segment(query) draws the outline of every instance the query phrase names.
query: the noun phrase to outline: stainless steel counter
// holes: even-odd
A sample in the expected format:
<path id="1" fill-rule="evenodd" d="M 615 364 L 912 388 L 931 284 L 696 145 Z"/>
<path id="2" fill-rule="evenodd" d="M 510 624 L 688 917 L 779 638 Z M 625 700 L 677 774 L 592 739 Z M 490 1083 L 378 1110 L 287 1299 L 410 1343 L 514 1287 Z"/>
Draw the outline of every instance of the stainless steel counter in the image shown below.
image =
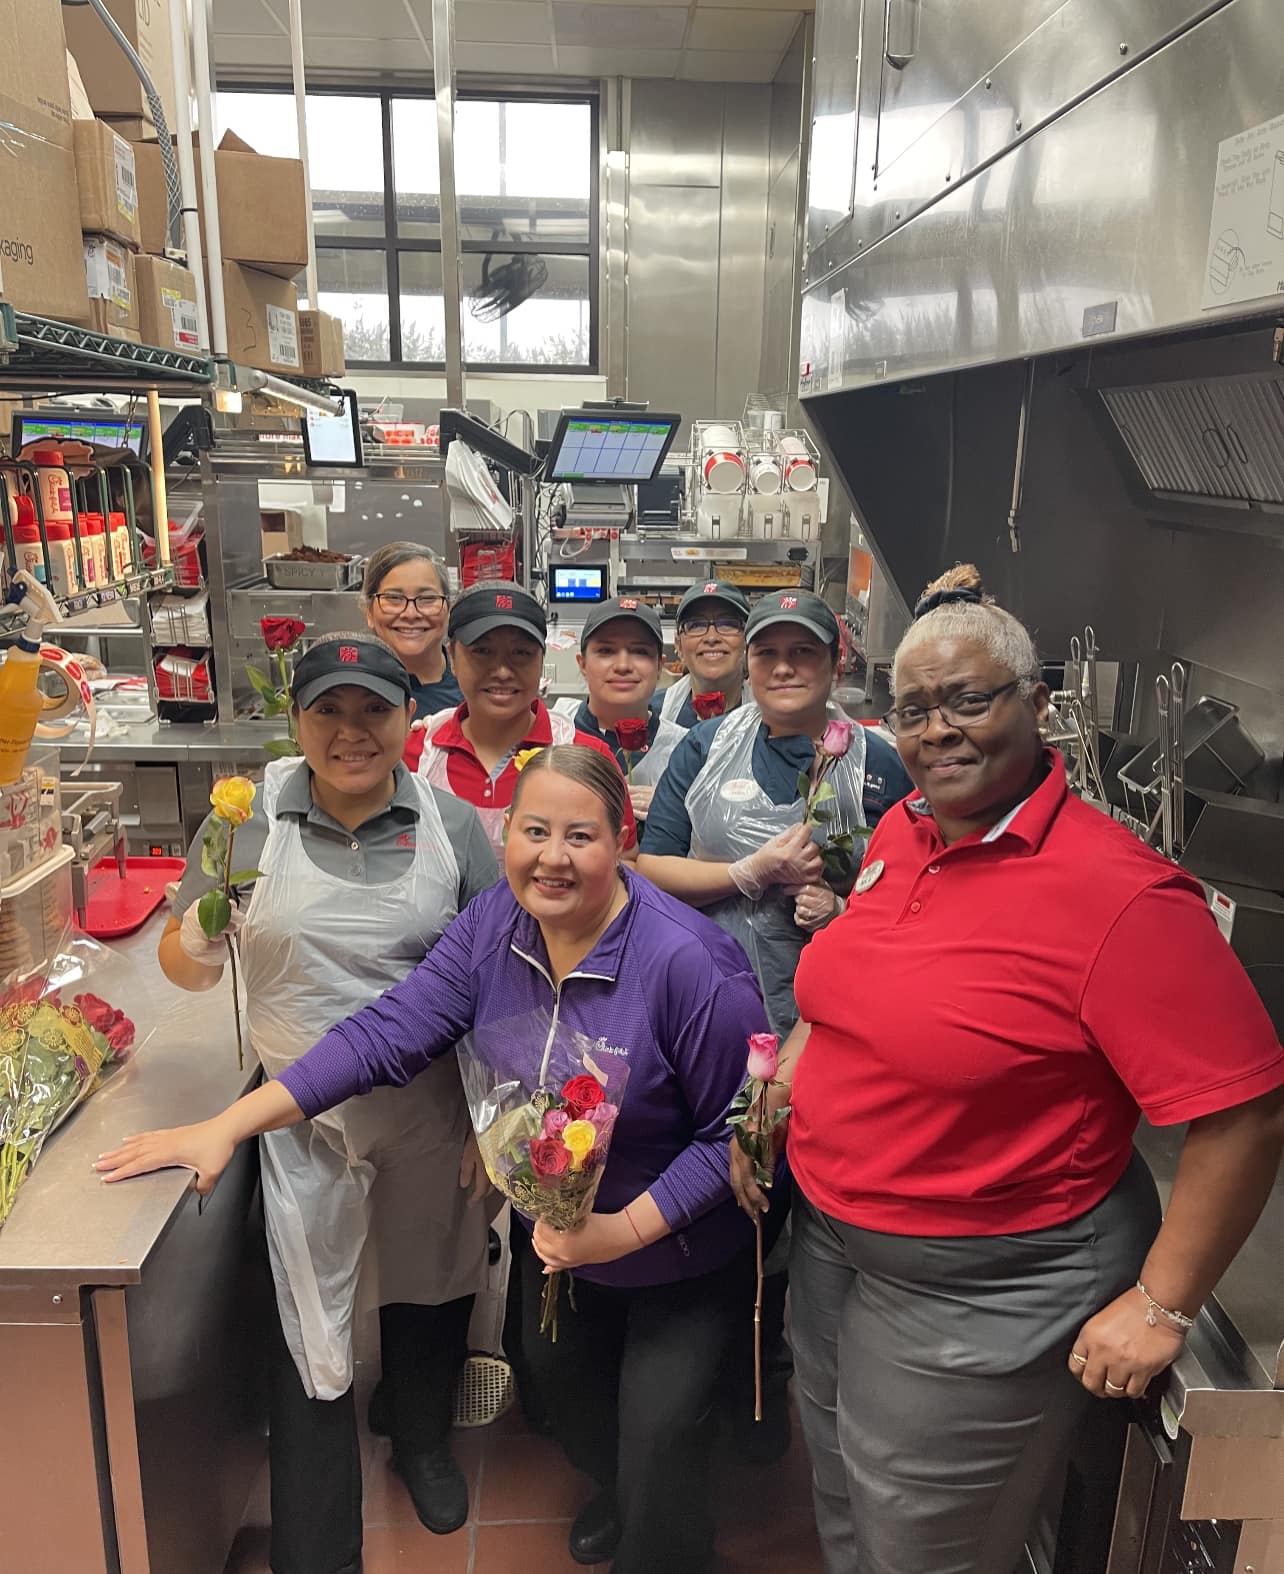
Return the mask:
<path id="1" fill-rule="evenodd" d="M 203 1207 L 187 1171 L 170 1171 L 105 1187 L 90 1166 L 97 1155 L 137 1130 L 198 1120 L 215 1113 L 250 1084 L 252 1071 L 238 1071 L 228 981 L 206 994 L 187 995 L 165 982 L 154 956 L 164 917 L 117 946 L 139 969 L 138 998 L 101 981 L 101 992 L 141 1018 L 146 1006 L 156 1028 L 131 1064 L 120 1070 L 49 1140 L 0 1235 L 0 1388 L 11 1425 L 0 1430 L 0 1524 L 4 1525 L 5 1567 L 45 1574 L 220 1574 L 264 1452 L 261 1355 L 270 1299 L 256 1212 L 257 1152 L 253 1143 L 240 1150 Z"/>
<path id="2" fill-rule="evenodd" d="M 209 760 L 240 760 L 260 758 L 263 742 L 281 734 L 282 729 L 260 722 L 238 721 L 234 723 L 205 725 L 169 723 L 130 726 L 124 735 L 96 742 L 91 759 L 99 762 L 126 761 L 137 763 L 181 762 Z M 65 741 L 59 747 L 78 760 L 84 751 L 84 743 Z"/>

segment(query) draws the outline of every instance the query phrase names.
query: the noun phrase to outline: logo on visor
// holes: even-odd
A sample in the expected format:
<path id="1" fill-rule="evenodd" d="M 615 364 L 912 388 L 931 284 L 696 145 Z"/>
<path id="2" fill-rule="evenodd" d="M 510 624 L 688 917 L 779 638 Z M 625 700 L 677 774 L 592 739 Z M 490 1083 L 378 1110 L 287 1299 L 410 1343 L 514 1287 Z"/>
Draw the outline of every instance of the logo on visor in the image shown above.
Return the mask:
<path id="1" fill-rule="evenodd" d="M 780 606 L 781 610 L 797 610 L 798 602 L 797 596 L 785 595 L 780 598 Z"/>
<path id="2" fill-rule="evenodd" d="M 339 661 L 346 664 L 358 664 L 360 660 L 360 652 L 358 647 L 353 645 L 340 645 L 337 652 Z"/>
<path id="3" fill-rule="evenodd" d="M 707 582 L 704 586 L 704 595 L 711 595 L 716 594 L 718 590 L 718 586 L 717 582 Z"/>
<path id="4" fill-rule="evenodd" d="M 513 600 L 511 595 L 505 594 L 497 594 L 495 597 L 495 605 L 497 610 L 512 610 L 513 606 Z"/>
<path id="5" fill-rule="evenodd" d="M 634 598 L 620 598 L 619 605 L 622 610 L 637 610 L 639 606 L 638 600 Z"/>

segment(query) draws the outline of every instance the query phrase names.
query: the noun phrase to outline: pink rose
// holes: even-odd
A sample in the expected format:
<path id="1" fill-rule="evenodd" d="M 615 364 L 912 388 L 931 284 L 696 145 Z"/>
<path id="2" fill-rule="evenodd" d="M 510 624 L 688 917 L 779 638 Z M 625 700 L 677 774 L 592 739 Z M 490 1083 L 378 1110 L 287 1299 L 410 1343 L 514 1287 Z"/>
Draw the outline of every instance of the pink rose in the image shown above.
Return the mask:
<path id="1" fill-rule="evenodd" d="M 827 757 L 835 760 L 843 758 L 849 750 L 855 731 L 856 723 L 844 718 L 829 721 L 820 743 L 821 752 Z"/>
<path id="2" fill-rule="evenodd" d="M 570 1122 L 571 1117 L 565 1109 L 555 1108 L 547 1111 L 544 1116 L 542 1134 L 545 1139 L 560 1138 L 562 1133 Z"/>
<path id="3" fill-rule="evenodd" d="M 749 1052 L 747 1066 L 748 1077 L 759 1081 L 770 1082 L 775 1078 L 778 1069 L 779 1049 L 779 1041 L 777 1035 L 766 1033 L 756 1033 L 749 1037 Z"/>
<path id="4" fill-rule="evenodd" d="M 618 1106 L 608 1102 L 604 1102 L 589 1110 L 585 1117 L 594 1127 L 598 1134 L 599 1138 L 604 1139 L 610 1135 L 619 1113 Z"/>

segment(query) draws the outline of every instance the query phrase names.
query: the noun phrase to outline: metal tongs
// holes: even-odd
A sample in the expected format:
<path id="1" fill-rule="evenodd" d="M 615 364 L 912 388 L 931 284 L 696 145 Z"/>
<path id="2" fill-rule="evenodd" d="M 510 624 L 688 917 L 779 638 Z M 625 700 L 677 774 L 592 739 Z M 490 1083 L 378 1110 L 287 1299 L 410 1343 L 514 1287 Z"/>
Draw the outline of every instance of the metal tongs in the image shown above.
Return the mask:
<path id="1" fill-rule="evenodd" d="M 1180 662 L 1173 664 L 1170 676 L 1161 674 L 1156 680 L 1159 738 L 1159 756 L 1157 762 L 1160 797 L 1159 814 L 1160 849 L 1168 859 L 1179 859 L 1184 849 L 1185 834 L 1184 815 L 1184 725 L 1186 682 L 1186 670 Z"/>
<path id="2" fill-rule="evenodd" d="M 1076 635 L 1069 641 L 1070 657 L 1064 668 L 1064 690 L 1053 698 L 1065 702 L 1078 745 L 1076 779 L 1079 790 L 1086 795 L 1096 796 L 1103 804 L 1107 799 L 1100 767 L 1099 744 L 1099 712 L 1097 678 L 1097 646 L 1093 627 L 1085 627 L 1083 643 Z"/>

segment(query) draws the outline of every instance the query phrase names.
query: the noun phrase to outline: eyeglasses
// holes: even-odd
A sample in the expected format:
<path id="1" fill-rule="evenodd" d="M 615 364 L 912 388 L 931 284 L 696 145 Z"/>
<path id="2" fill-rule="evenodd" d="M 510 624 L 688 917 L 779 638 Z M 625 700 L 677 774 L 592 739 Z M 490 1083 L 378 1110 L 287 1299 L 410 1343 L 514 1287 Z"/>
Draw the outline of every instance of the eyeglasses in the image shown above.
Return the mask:
<path id="1" fill-rule="evenodd" d="M 893 734 L 899 737 L 912 736 L 925 730 L 932 710 L 938 711 L 945 725 L 965 730 L 988 719 L 995 699 L 1019 686 L 1020 679 L 989 691 L 969 691 L 935 705 L 924 706 L 910 705 L 893 708 L 886 712 L 883 719 Z"/>
<path id="2" fill-rule="evenodd" d="M 730 636 L 742 633 L 744 626 L 743 621 L 732 617 L 684 621 L 679 628 L 679 633 L 685 636 L 703 636 L 712 631 L 724 636 Z"/>
<path id="3" fill-rule="evenodd" d="M 399 591 L 375 592 L 373 598 L 378 604 L 383 612 L 396 616 L 412 606 L 418 611 L 424 613 L 431 613 L 447 600 L 444 595 L 432 593 L 424 593 L 410 598 Z"/>

